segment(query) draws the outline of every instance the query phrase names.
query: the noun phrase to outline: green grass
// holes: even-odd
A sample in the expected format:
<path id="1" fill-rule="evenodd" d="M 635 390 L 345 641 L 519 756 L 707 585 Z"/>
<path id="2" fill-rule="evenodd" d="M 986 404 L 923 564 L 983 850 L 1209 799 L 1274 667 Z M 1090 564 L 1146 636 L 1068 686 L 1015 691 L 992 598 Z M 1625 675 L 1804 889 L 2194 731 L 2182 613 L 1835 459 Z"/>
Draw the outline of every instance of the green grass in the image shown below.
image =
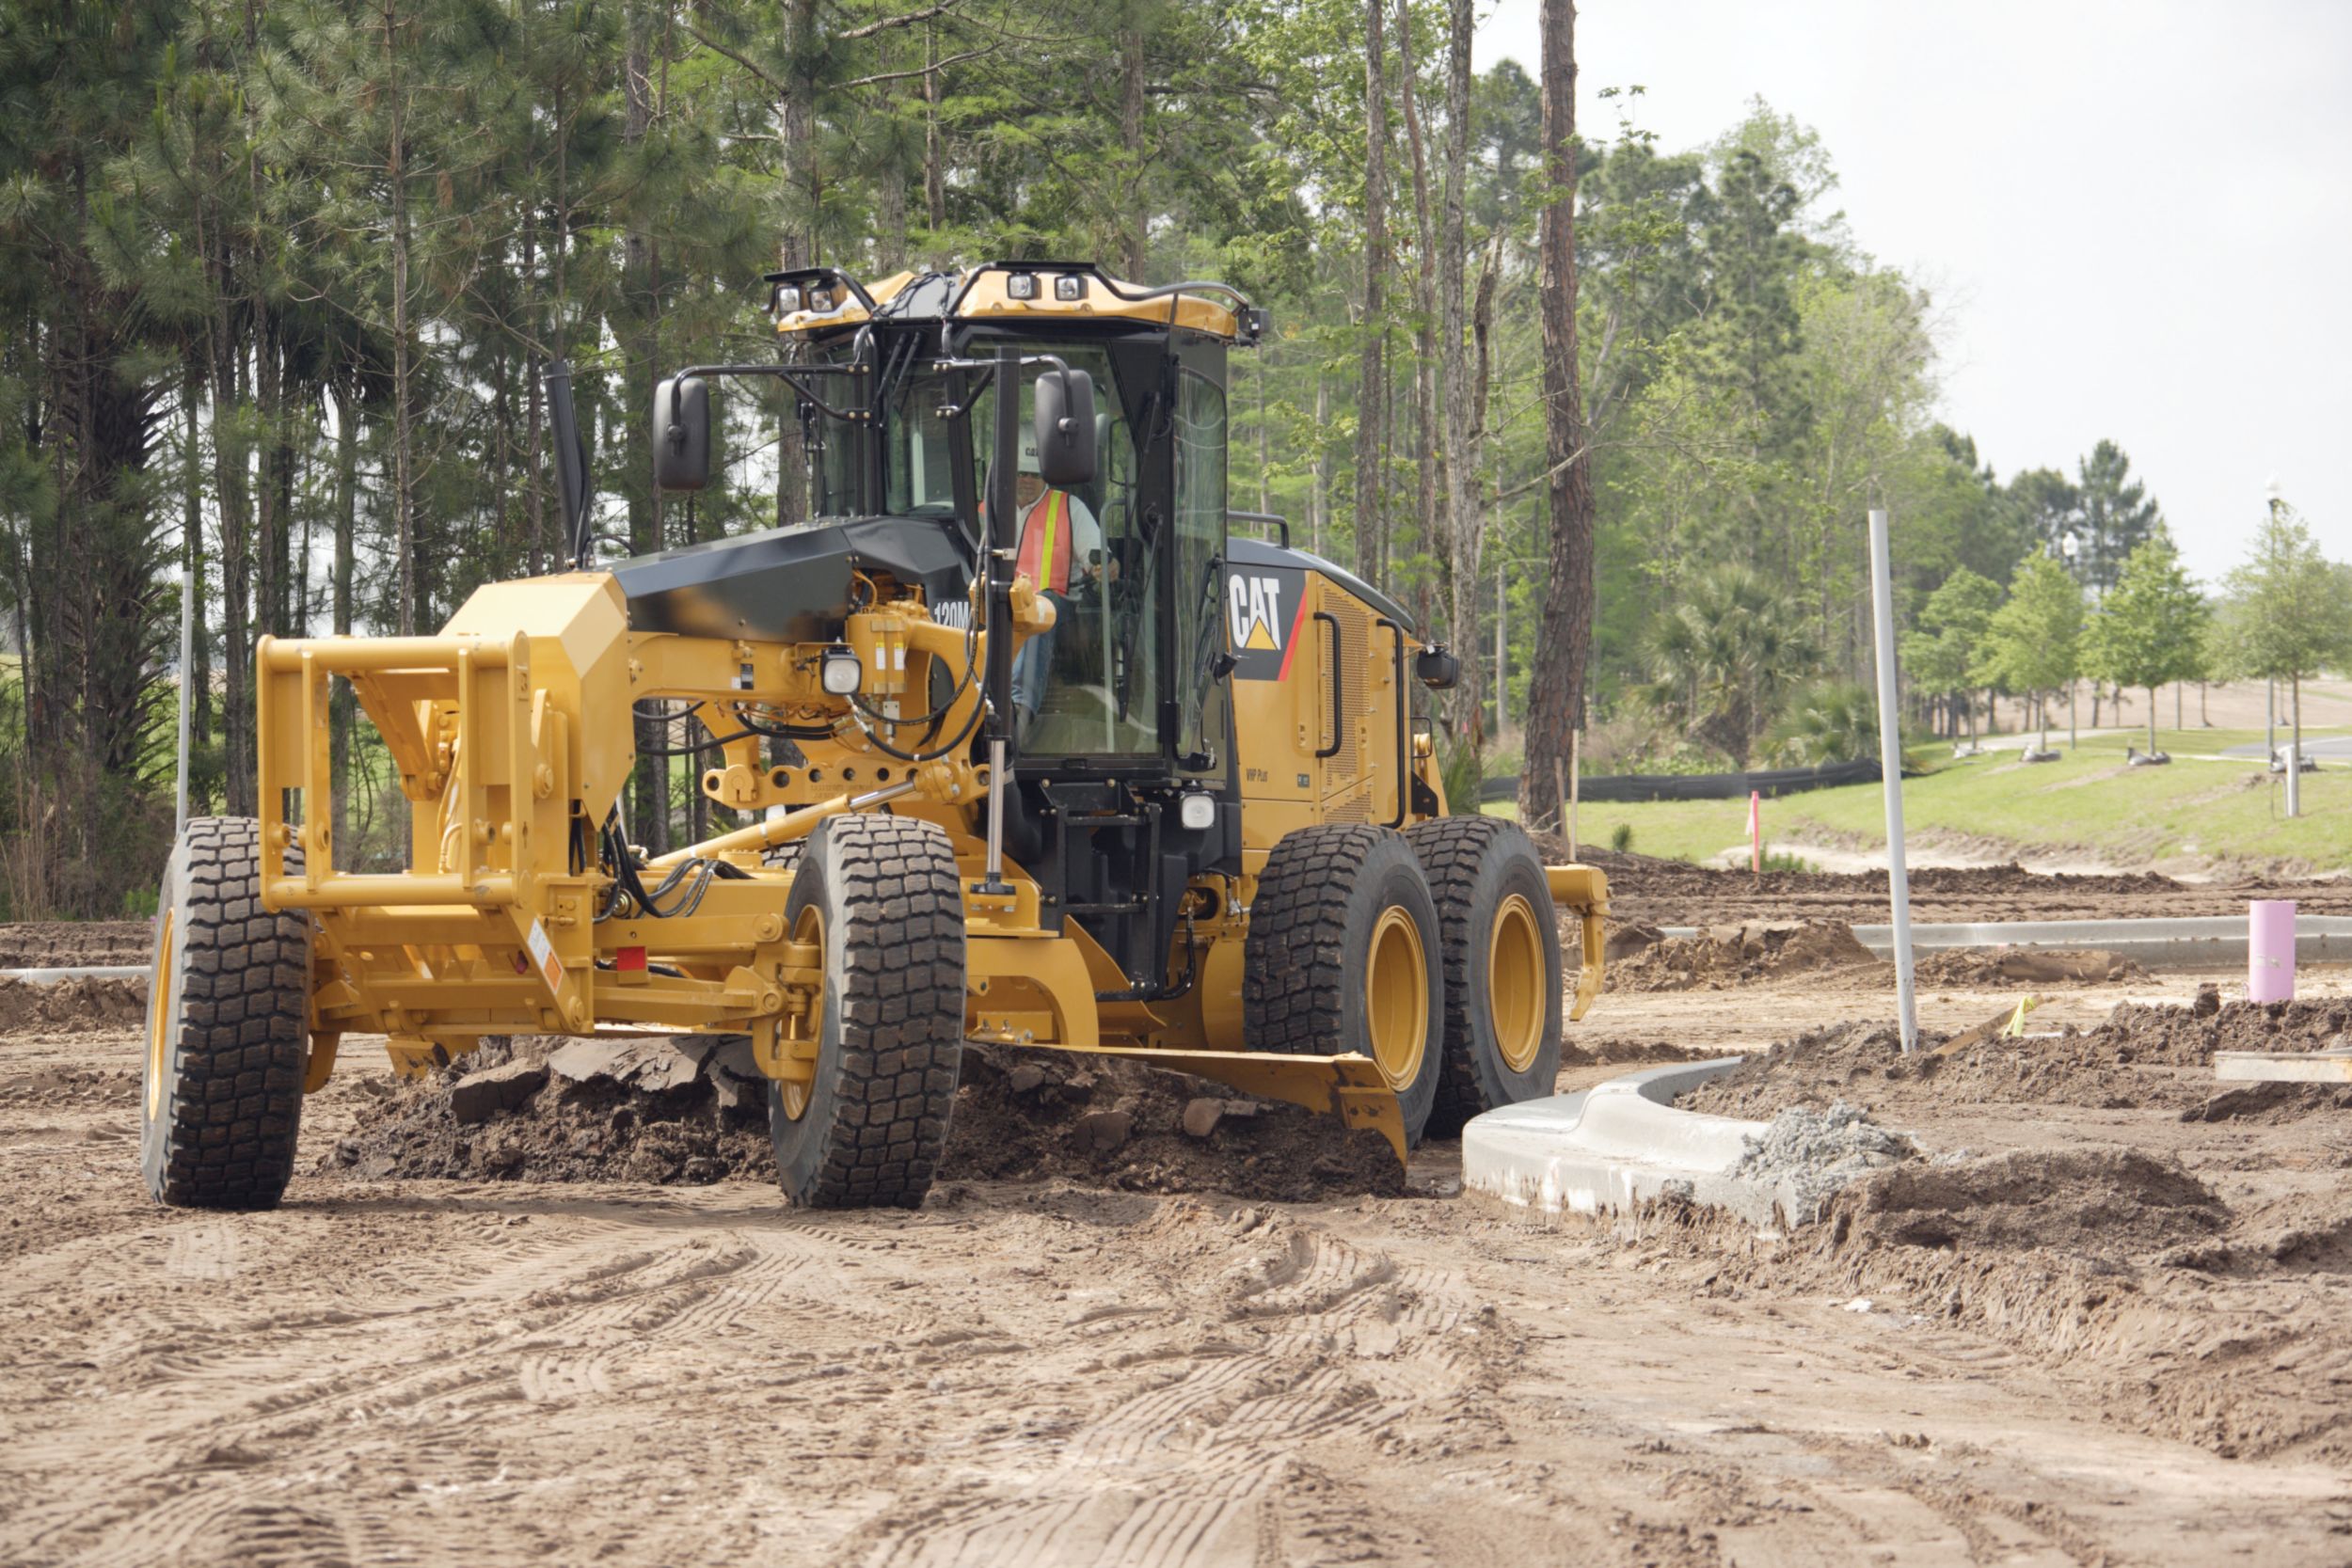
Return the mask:
<path id="1" fill-rule="evenodd" d="M 2295 862 L 2314 870 L 2352 869 L 2352 768 L 2328 762 L 2303 779 L 2301 818 L 2284 818 L 2283 781 L 2264 773 L 2259 760 L 2194 761 L 2187 755 L 2262 737 L 2262 731 L 2158 731 L 2159 746 L 2184 759 L 2163 768 L 2128 768 L 2122 759 L 2128 736 L 2101 736 L 2066 755 L 2062 733 L 2053 734 L 2061 759 L 2030 767 L 2001 752 L 1954 764 L 1945 743 L 1913 749 L 1914 760 L 1936 770 L 1905 782 L 1906 830 L 1915 838 L 1988 841 L 2026 853 L 2086 855 L 2128 867 L 2183 855 L 2213 862 Z M 1747 801 L 1741 800 L 1584 805 L 1580 809 L 1580 839 L 1606 845 L 1618 825 L 1629 826 L 1636 853 L 1700 861 L 1747 840 Z M 1871 849 L 1884 846 L 1883 804 L 1878 784 L 1810 791 L 1763 802 L 1763 824 L 1767 842 Z"/>

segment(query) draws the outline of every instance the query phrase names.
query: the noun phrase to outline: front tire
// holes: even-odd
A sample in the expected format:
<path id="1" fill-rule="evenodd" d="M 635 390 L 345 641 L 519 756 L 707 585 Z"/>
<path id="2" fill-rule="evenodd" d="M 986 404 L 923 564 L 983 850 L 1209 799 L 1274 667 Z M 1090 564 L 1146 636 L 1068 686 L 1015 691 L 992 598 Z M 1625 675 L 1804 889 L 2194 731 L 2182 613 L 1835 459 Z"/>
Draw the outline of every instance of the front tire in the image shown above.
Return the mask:
<path id="1" fill-rule="evenodd" d="M 1276 845 L 1257 883 L 1245 951 L 1243 1020 L 1249 1048 L 1301 1054 L 1361 1052 L 1374 1059 L 1397 1098 L 1407 1147 L 1418 1144 L 1433 1105 L 1440 1075 L 1444 980 L 1438 961 L 1439 925 L 1428 883 L 1408 844 L 1393 831 L 1362 825 L 1321 824 L 1288 832 Z"/>
<path id="2" fill-rule="evenodd" d="M 955 860 L 946 835 L 935 825 L 915 819 L 860 815 L 833 817 L 818 825 L 801 854 L 786 909 L 786 927 L 797 941 L 818 942 L 824 974 L 814 1080 L 804 1086 L 771 1081 L 769 1093 L 771 1137 L 782 1189 L 798 1204 L 820 1208 L 918 1207 L 930 1188 L 944 1147 L 957 1085 L 965 1015 L 964 910 Z"/>
<path id="3" fill-rule="evenodd" d="M 268 912 L 261 903 L 262 855 L 259 824 L 248 818 L 197 818 L 175 845 L 161 885 L 150 988 L 147 1062 L 142 1091 L 141 1161 L 150 1195 L 170 1206 L 261 1211 L 277 1206 L 292 1175 L 307 1062 L 310 934 L 310 919 L 299 911 Z"/>
<path id="4" fill-rule="evenodd" d="M 1439 1135 L 1453 1136 L 1471 1117 L 1491 1109 L 1555 1093 L 1563 1030 L 1563 964 L 1557 920 L 1541 860 L 1524 832 L 1514 822 L 1484 816 L 1448 816 L 1417 824 L 1406 832 L 1428 877 L 1438 912 L 1446 986 L 1443 1069 L 1431 1125 Z"/>

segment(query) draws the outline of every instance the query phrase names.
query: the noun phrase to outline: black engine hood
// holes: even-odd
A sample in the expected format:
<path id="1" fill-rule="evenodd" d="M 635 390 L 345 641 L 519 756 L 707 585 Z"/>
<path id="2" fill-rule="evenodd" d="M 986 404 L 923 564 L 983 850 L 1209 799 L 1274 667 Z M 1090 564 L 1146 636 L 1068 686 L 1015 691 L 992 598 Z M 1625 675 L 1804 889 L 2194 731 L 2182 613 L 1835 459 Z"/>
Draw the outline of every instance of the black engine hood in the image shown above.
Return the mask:
<path id="1" fill-rule="evenodd" d="M 610 566 L 626 593 L 631 630 L 781 642 L 832 641 L 841 636 L 852 571 L 886 572 L 903 583 L 920 587 L 930 606 L 962 602 L 975 569 L 970 544 L 955 524 L 942 518 L 831 518 L 634 558 Z"/>

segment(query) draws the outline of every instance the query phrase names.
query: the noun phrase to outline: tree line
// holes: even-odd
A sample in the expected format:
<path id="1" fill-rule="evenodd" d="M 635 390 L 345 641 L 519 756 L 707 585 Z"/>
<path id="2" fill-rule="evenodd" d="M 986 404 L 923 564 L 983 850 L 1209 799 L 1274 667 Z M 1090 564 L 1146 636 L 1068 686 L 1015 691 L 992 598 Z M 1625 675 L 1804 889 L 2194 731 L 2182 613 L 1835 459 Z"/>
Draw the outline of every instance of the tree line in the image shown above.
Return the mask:
<path id="1" fill-rule="evenodd" d="M 1295 538 L 1387 588 L 1463 655 L 1466 677 L 1440 716 L 1450 746 L 1474 759 L 1520 749 L 1530 817 L 1545 818 L 1574 727 L 1597 752 L 1741 758 L 1764 743 L 1835 745 L 1829 712 L 1868 660 L 1862 510 L 1892 509 L 1906 626 L 1944 638 L 1968 574 L 2003 593 L 2062 521 L 2089 543 L 2081 580 L 2109 595 L 2154 521 L 2119 451 L 1999 483 L 1968 437 L 1934 422 L 1937 302 L 1856 241 L 1820 138 L 1762 102 L 1704 147 L 1666 150 L 1642 126 L 1643 88 L 1602 88 L 1605 125 L 1578 127 L 1570 0 L 1545 0 L 1542 57 L 1473 70 L 1469 0 L 17 0 L 0 26 L 0 914 L 119 914 L 152 885 L 169 837 L 173 722 L 187 693 L 197 810 L 253 810 L 252 652 L 260 636 L 430 631 L 478 584 L 563 564 L 542 374 L 571 363 L 608 557 L 798 520 L 807 506 L 795 423 L 773 393 L 731 396 L 718 441 L 725 480 L 686 506 L 651 489 L 644 408 L 663 368 L 772 355 L 760 274 L 820 261 L 868 276 L 1001 258 L 1083 256 L 1143 282 L 1222 277 L 1273 309 L 1275 333 L 1232 374 L 1234 504 L 1289 515 Z M 364 724 L 341 699 L 331 716 L 346 845 L 386 844 L 397 826 Z M 631 789 L 631 832 L 656 847 L 702 829 L 708 808 L 682 760 L 646 757 Z M 183 572 L 201 632 L 183 673 L 175 647 Z"/>

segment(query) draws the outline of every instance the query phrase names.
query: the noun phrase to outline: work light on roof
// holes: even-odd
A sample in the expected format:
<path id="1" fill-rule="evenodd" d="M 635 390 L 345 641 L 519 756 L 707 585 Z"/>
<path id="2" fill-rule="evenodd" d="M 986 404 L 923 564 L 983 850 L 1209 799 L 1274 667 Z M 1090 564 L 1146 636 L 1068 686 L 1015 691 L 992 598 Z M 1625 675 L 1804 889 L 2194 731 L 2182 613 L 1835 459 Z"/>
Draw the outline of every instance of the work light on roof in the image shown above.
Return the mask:
<path id="1" fill-rule="evenodd" d="M 789 314 L 799 312 L 803 304 L 803 292 L 798 286 L 783 285 L 775 289 L 773 308 L 777 314 Z"/>
<path id="2" fill-rule="evenodd" d="M 1038 278 L 1034 273 L 1011 273 L 1007 277 L 1007 293 L 1009 298 L 1018 301 L 1030 301 L 1038 298 Z"/>
<path id="3" fill-rule="evenodd" d="M 1073 274 L 1056 276 L 1054 292 L 1057 301 L 1073 302 L 1085 299 L 1087 292 L 1087 280 L 1083 275 Z"/>

